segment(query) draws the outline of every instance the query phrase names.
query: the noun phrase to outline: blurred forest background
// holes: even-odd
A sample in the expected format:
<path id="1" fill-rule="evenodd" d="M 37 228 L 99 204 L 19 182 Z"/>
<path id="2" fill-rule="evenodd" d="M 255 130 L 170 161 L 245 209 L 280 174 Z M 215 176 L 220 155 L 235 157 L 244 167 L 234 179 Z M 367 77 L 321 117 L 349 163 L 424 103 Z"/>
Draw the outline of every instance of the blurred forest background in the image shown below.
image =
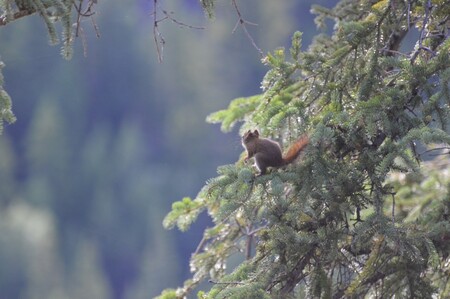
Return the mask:
<path id="1" fill-rule="evenodd" d="M 235 162 L 242 151 L 238 134 L 222 134 L 218 127 L 207 124 L 204 118 L 210 113 L 223 108 L 234 98 L 259 93 L 261 80 L 267 70 L 261 63 L 259 55 L 240 28 L 231 34 L 238 18 L 230 2 L 218 2 L 217 15 L 213 21 L 207 20 L 197 0 L 161 1 L 161 5 L 180 21 L 193 26 L 205 26 L 204 30 L 183 28 L 169 21 L 158 24 L 166 41 L 163 64 L 159 64 L 153 39 L 152 1 L 99 0 L 95 17 L 101 37 L 97 40 L 94 28 L 87 23 L 83 25 L 88 48 L 86 58 L 80 39 L 76 40 L 73 60 L 67 61 L 60 56 L 60 46 L 49 46 L 47 30 L 37 14 L 0 27 L 0 55 L 4 64 L 5 88 L 12 98 L 16 122 L 6 126 L 0 141 L 0 298 L 150 298 L 160 293 L 162 289 L 182 284 L 189 274 L 188 260 L 209 221 L 206 215 L 187 234 L 163 230 L 161 223 L 173 201 L 196 194 L 207 179 L 214 176 L 217 166 Z M 302 30 L 305 47 L 317 32 L 309 10 L 312 3 L 331 7 L 335 1 L 248 0 L 240 2 L 240 9 L 246 19 L 259 25 L 248 27 L 258 46 L 266 52 L 281 46 L 289 46 L 292 32 Z"/>

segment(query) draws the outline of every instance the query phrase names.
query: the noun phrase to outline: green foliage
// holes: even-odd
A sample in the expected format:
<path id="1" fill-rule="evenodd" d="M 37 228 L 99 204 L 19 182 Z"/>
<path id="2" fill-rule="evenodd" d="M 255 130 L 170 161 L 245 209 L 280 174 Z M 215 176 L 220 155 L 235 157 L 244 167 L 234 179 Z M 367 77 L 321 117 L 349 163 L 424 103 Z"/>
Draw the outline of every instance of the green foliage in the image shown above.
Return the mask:
<path id="1" fill-rule="evenodd" d="M 190 198 L 186 197 L 181 201 L 175 202 L 172 205 L 172 211 L 164 218 L 163 224 L 165 228 L 172 228 L 176 225 L 181 231 L 186 231 L 191 223 L 195 221 L 197 217 L 204 208 L 200 200 L 192 201 Z"/>
<path id="2" fill-rule="evenodd" d="M 68 0 L 4 0 L 0 2 L 0 17 L 3 17 L 0 25 L 5 25 L 20 18 L 37 13 L 42 19 L 46 27 L 49 37 L 49 43 L 54 46 L 60 42 L 60 38 L 58 38 L 58 30 L 56 26 L 58 22 L 61 24 L 61 35 L 62 43 L 61 54 L 66 59 L 71 59 L 73 53 L 72 49 L 75 33 L 73 29 L 80 30 L 80 22 L 82 18 L 93 16 L 93 6 L 96 1 L 89 1 L 86 5 L 83 0 L 76 1 Z M 80 32 L 77 32 L 77 37 Z M 76 8 L 74 13 L 75 6 Z"/>
<path id="3" fill-rule="evenodd" d="M 4 26 L 20 18 L 37 13 L 42 19 L 46 26 L 49 37 L 49 41 L 51 45 L 55 45 L 59 43 L 56 23 L 60 21 L 61 27 L 61 33 L 62 43 L 61 54 L 66 59 L 71 59 L 73 54 L 74 28 L 79 29 L 81 18 L 93 15 L 92 7 L 95 2 L 89 0 L 88 9 L 84 12 L 83 0 L 80 0 L 78 4 L 71 0 L 0 0 L 0 26 Z M 5 65 L 0 61 L 0 135 L 2 131 L 4 121 L 11 123 L 16 121 L 11 109 L 11 101 L 10 97 L 3 87 L 3 77 L 1 70 Z M 76 19 L 72 8 L 77 6 Z M 74 24 L 78 25 L 75 28 Z"/>
<path id="4" fill-rule="evenodd" d="M 4 82 L 2 72 L 2 68 L 4 67 L 4 63 L 0 60 L 0 135 L 3 130 L 3 126 L 5 121 L 8 123 L 12 123 L 15 121 L 15 117 L 13 113 L 12 112 L 12 106 L 11 99 L 7 92 L 4 90 L 3 86 Z"/>
<path id="5" fill-rule="evenodd" d="M 0 257 L 1 261 L 0 290 L 3 298 L 148 298 L 160 292 L 162 287 L 172 286 L 186 276 L 186 263 L 181 262 L 192 250 L 191 238 L 196 240 L 201 233 L 192 228 L 191 236 L 164 232 L 161 226 L 162 217 L 170 207 L 170 198 L 183 198 L 182 193 L 190 194 L 193 201 L 199 186 L 217 165 L 233 159 L 238 145 L 234 137 L 211 133 L 200 116 L 226 106 L 223 100 L 239 94 L 248 94 L 250 88 L 259 84 L 256 74 L 263 68 L 251 48 L 242 49 L 242 40 L 229 33 L 237 21 L 232 17 L 199 33 L 195 30 L 182 30 L 168 20 L 159 24 L 166 39 L 164 65 L 158 65 L 152 42 L 148 39 L 153 26 L 142 26 L 142 22 L 153 21 L 150 12 L 141 8 L 150 1 L 100 1 L 99 14 L 93 15 L 103 38 L 88 44 L 87 58 L 77 54 L 69 63 L 54 56 L 59 47 L 47 47 L 47 29 L 38 13 L 21 18 L 0 28 L 0 51 L 6 63 L 4 87 L 13 98 L 13 108 L 20 121 L 12 126 L 6 126 L 1 138 L 0 173 L 0 216 L 2 224 Z M 277 15 L 291 25 L 294 17 L 288 9 L 294 1 L 280 2 L 266 1 L 264 10 L 253 10 L 251 2 L 237 1 L 245 16 L 267 25 L 275 34 L 268 36 L 258 32 L 266 45 L 275 45 L 284 40 L 288 29 L 275 18 L 273 7 L 281 8 Z M 14 206 L 17 201 L 44 212 L 54 220 L 52 236 L 36 233 L 42 222 L 31 213 L 13 225 L 11 220 L 17 219 L 17 213 L 6 214 L 6 206 Z M 201 19 L 197 10 L 179 1 L 158 1 L 159 5 L 178 20 L 192 25 Z M 88 41 L 94 37 L 89 17 L 80 23 Z M 246 181 L 253 178 L 254 170 L 239 171 L 239 180 Z M 59 40 L 63 42 L 61 21 L 55 24 Z M 220 228 L 215 226 L 207 234 L 213 237 L 220 234 Z M 42 246 L 29 245 L 40 236 Z M 22 228 L 29 228 L 30 234 L 22 234 Z M 9 1 L 14 9 L 14 1 Z"/>
<path id="6" fill-rule="evenodd" d="M 285 146 L 307 131 L 311 141 L 300 162 L 260 177 L 249 177 L 250 168 L 239 161 L 234 165 L 219 168 L 219 177 L 210 180 L 197 197 L 212 218 L 216 227 L 208 229 L 191 260 L 192 277 L 178 293 L 183 297 L 203 280 L 212 279 L 214 285 L 209 293 L 201 293 L 201 298 L 294 298 L 391 297 L 429 298 L 439 292 L 443 299 L 449 293 L 448 268 L 448 188 L 441 188 L 422 200 L 411 185 L 402 186 L 392 176 L 396 173 L 421 174 L 423 170 L 421 148 L 438 144 L 450 145 L 450 136 L 447 130 L 450 110 L 449 75 L 450 61 L 446 17 L 440 12 L 450 10 L 450 3 L 444 2 L 430 6 L 424 2 L 359 1 L 341 1 L 334 9 L 312 8 L 318 15 L 316 22 L 323 27 L 328 18 L 335 22 L 332 36 L 318 35 L 307 51 L 301 51 L 301 33 L 294 33 L 289 59 L 284 48 L 277 49 L 264 58 L 263 62 L 270 68 L 262 82 L 263 93 L 252 97 L 235 99 L 227 109 L 211 114 L 207 121 L 221 123 L 225 132 L 241 121 L 241 132 L 258 127 L 262 135 L 278 139 Z M 421 32 L 414 48 L 405 51 L 401 46 L 413 25 Z M 239 253 L 245 261 L 243 265 L 225 272 L 226 265 Z M 176 215 L 181 221 L 192 214 L 189 209 Z M 430 188 L 436 185 L 430 183 L 421 187 Z"/>
<path id="7" fill-rule="evenodd" d="M 209 18 L 212 18 L 214 16 L 215 0 L 200 0 L 200 2 L 205 12 Z"/>
<path id="8" fill-rule="evenodd" d="M 160 296 L 155 297 L 155 299 L 177 299 L 176 290 L 172 289 L 165 289 Z"/>
<path id="9" fill-rule="evenodd" d="M 242 121 L 246 120 L 247 115 L 254 111 L 260 101 L 260 96 L 256 95 L 248 98 L 240 98 L 235 100 L 230 103 L 229 107 L 225 110 L 218 111 L 212 114 L 207 117 L 207 121 L 211 123 L 221 123 L 221 129 L 226 132 L 231 131 L 233 127 L 238 121 Z"/>
<path id="10" fill-rule="evenodd" d="M 301 32 L 296 32 L 293 37 L 290 52 L 294 62 L 287 62 L 285 59 L 285 49 L 276 49 L 273 54 L 268 54 L 264 61 L 271 69 L 263 79 L 262 86 L 265 94 L 244 98 L 239 98 L 231 102 L 228 108 L 214 113 L 207 117 L 207 122 L 216 123 L 221 122 L 223 131 L 230 131 L 237 122 L 244 121 L 243 130 L 257 126 L 265 127 L 273 130 L 277 128 L 282 124 L 294 121 L 299 122 L 301 119 L 306 117 L 306 113 L 304 103 L 294 96 L 297 88 L 302 88 L 302 82 L 296 82 L 291 78 L 298 69 L 298 62 L 301 44 Z"/>

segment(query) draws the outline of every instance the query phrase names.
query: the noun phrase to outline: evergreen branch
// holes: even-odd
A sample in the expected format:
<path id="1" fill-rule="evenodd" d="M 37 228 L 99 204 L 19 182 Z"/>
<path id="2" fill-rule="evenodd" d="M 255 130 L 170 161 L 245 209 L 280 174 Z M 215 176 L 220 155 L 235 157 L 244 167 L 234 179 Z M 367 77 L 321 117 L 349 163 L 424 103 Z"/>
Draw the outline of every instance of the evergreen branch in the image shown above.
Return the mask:
<path id="1" fill-rule="evenodd" d="M 0 17 L 0 26 L 4 26 L 11 22 L 33 14 L 36 13 L 36 10 L 32 10 L 28 9 L 26 10 L 21 10 L 13 14 L 12 20 L 8 20 L 7 17 L 7 16 Z"/>
<path id="2" fill-rule="evenodd" d="M 98 38 L 99 32 L 96 24 L 93 18 L 94 13 L 93 8 L 98 0 L 89 0 L 85 9 L 83 10 L 84 0 L 78 0 L 78 3 L 74 0 L 64 2 L 61 0 L 46 1 L 40 0 L 27 1 L 26 4 L 17 2 L 16 5 L 20 10 L 11 15 L 10 14 L 0 17 L 0 26 L 4 26 L 11 22 L 36 13 L 39 13 L 47 27 L 48 33 L 50 37 L 50 44 L 56 44 L 59 42 L 55 25 L 55 20 L 59 19 L 62 25 L 62 39 L 63 43 L 62 48 L 62 54 L 66 59 L 70 59 L 72 52 L 73 37 L 72 32 L 72 17 L 71 11 L 72 4 L 77 13 L 76 18 L 76 32 L 75 36 L 78 37 L 83 34 L 81 26 L 81 19 L 90 16 Z M 85 57 L 86 55 L 86 41 L 84 36 L 81 36 Z"/>
<path id="3" fill-rule="evenodd" d="M 253 294 L 263 286 L 266 295 L 281 298 L 295 296 L 300 287 L 306 286 L 309 297 L 340 298 L 350 295 L 359 297 L 409 292 L 417 298 L 430 298 L 436 283 L 428 281 L 430 265 L 437 265 L 444 249 L 441 228 L 429 230 L 423 223 L 430 220 L 427 212 L 411 226 L 404 217 L 404 196 L 417 196 L 399 189 L 395 184 L 389 185 L 385 178 L 394 171 L 416 172 L 419 158 L 414 142 L 419 140 L 425 143 L 438 142 L 450 144 L 448 133 L 434 130 L 430 122 L 436 119 L 445 122 L 450 114 L 449 101 L 448 43 L 445 19 L 449 6 L 439 4 L 425 13 L 427 1 L 341 1 L 330 13 L 338 24 L 332 37 L 319 36 L 307 51 L 294 54 L 295 64 L 285 60 L 284 50 L 276 50 L 262 61 L 271 68 L 262 81 L 263 94 L 253 100 L 249 98 L 234 102 L 233 107 L 216 114 L 212 120 L 229 126 L 240 120 L 245 121 L 244 128 L 256 123 L 265 126 L 264 130 L 278 136 L 289 136 L 294 130 L 303 130 L 303 126 L 314 126 L 311 140 L 314 146 L 306 159 L 306 165 L 279 183 L 272 174 L 252 181 L 242 174 L 225 175 L 226 182 L 219 184 L 210 199 L 220 208 L 208 209 L 216 221 L 227 226 L 217 237 L 202 240 L 198 248 L 206 247 L 209 254 L 223 243 L 227 249 L 236 248 L 249 259 L 254 248 L 254 238 L 258 238 L 256 256 L 245 264 L 253 266 L 251 270 L 237 269 L 209 293 L 211 297 L 222 289 L 239 299 Z M 412 25 L 422 28 L 418 53 L 403 54 L 399 49 Z M 232 0 L 239 19 L 232 32 L 241 26 L 245 34 L 252 23 L 244 21 L 236 1 Z M 212 253 L 218 258 L 229 257 L 229 251 Z M 431 236 L 429 249 L 424 247 L 424 236 Z M 245 278 L 256 277 L 258 289 Z M 257 203 L 262 205 L 257 216 L 252 215 Z M 419 296 L 411 289 L 424 286 Z M 355 217 L 357 224 L 349 225 L 349 217 Z M 450 147 L 441 147 L 443 154 L 450 152 Z M 296 126 L 291 126 L 290 119 L 298 120 Z M 250 181 L 260 188 L 249 188 Z M 264 229 L 262 233 L 254 235 L 259 229 Z M 354 216 L 346 216 L 354 210 Z M 231 286 L 238 281 L 240 286 Z"/>

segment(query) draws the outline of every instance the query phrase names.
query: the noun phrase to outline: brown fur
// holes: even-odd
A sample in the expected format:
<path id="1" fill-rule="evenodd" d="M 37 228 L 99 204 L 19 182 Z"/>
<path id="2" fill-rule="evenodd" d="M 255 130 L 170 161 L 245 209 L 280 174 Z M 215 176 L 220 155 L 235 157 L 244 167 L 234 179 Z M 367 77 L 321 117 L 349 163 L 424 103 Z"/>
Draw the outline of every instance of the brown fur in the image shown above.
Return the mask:
<path id="1" fill-rule="evenodd" d="M 302 150 L 306 147 L 309 142 L 308 136 L 304 135 L 297 140 L 287 151 L 286 155 L 282 156 L 281 148 L 277 142 L 266 138 L 259 138 L 259 132 L 256 130 L 252 131 L 248 130 L 242 138 L 242 143 L 248 154 L 245 161 L 253 157 L 255 158 L 256 165 L 260 171 L 260 176 L 266 173 L 268 167 L 280 167 L 288 164 L 294 161 L 299 155 Z"/>

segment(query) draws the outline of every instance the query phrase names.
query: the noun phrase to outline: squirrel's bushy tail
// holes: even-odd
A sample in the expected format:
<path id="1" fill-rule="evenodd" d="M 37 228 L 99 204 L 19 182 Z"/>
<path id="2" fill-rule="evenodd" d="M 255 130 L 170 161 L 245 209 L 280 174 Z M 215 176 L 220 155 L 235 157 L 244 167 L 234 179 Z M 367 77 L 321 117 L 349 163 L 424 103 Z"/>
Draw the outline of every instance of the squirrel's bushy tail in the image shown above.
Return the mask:
<path id="1" fill-rule="evenodd" d="M 303 149 L 307 146 L 309 142 L 309 138 L 307 134 L 306 134 L 302 136 L 295 142 L 295 143 L 291 145 L 287 152 L 283 157 L 283 165 L 286 165 L 294 161 L 299 155 Z"/>

